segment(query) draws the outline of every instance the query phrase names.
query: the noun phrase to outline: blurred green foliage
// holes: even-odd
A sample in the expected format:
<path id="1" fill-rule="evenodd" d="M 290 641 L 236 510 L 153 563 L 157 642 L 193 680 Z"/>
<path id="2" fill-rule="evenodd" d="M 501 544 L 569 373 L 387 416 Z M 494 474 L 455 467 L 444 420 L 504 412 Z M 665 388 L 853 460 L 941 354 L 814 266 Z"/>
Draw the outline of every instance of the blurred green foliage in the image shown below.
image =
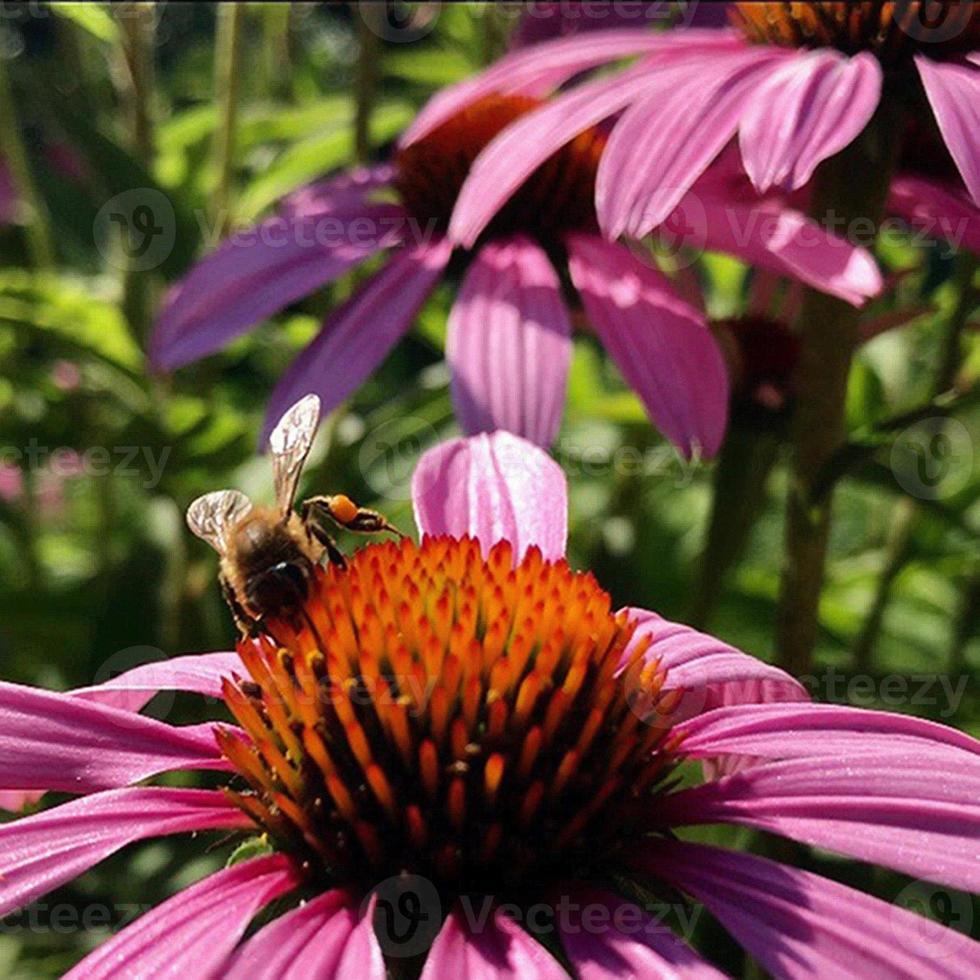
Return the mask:
<path id="1" fill-rule="evenodd" d="M 149 376 L 142 351 L 155 305 L 163 291 L 206 246 L 215 224 L 209 206 L 218 179 L 211 150 L 219 113 L 213 101 L 214 11 L 211 4 L 167 3 L 156 7 L 151 86 L 135 92 L 125 56 L 126 10 L 96 4 L 5 8 L 0 36 L 25 142 L 58 257 L 53 269 L 31 268 L 22 223 L 0 229 L 0 505 L 0 650 L 4 678 L 61 688 L 88 683 L 148 658 L 229 647 L 234 636 L 215 584 L 215 556 L 184 529 L 183 508 L 200 492 L 231 485 L 262 499 L 271 495 L 270 467 L 254 453 L 264 405 L 275 380 L 314 333 L 324 312 L 349 292 L 358 272 L 173 378 Z M 949 495 L 914 502 L 914 518 L 891 584 L 864 686 L 850 686 L 856 647 L 890 553 L 890 534 L 906 498 L 888 463 L 895 436 L 882 422 L 929 403 L 946 318 L 958 297 L 951 259 L 909 243 L 891 243 L 887 264 L 910 271 L 884 306 L 929 302 L 936 310 L 913 325 L 875 339 L 862 350 L 848 401 L 849 426 L 860 449 L 840 480 L 831 564 L 823 602 L 818 674 L 842 677 L 816 694 L 917 713 L 980 733 L 976 678 L 980 654 L 969 590 L 977 582 L 978 467 Z M 712 493 L 713 466 L 684 467 L 648 424 L 639 403 L 588 336 L 577 340 L 566 417 L 556 452 L 571 478 L 571 554 L 575 564 L 592 568 L 618 602 L 648 606 L 677 619 L 689 616 Z M 290 190 L 354 160 L 358 18 L 344 5 L 252 4 L 247 9 L 233 180 L 235 220 L 252 221 Z M 422 312 L 417 329 L 322 431 L 301 489 L 340 489 L 412 529 L 406 481 L 420 450 L 455 433 L 440 350 L 452 291 L 444 286 Z M 378 156 L 435 89 L 470 74 L 498 51 L 508 17 L 473 5 L 445 6 L 429 32 L 411 44 L 377 41 L 378 82 L 368 135 Z M 786 475 L 780 459 L 760 494 L 761 514 L 710 624 L 716 634 L 763 658 L 771 655 Z M 119 925 L 127 903 L 152 904 L 221 862 L 222 854 L 181 839 L 131 848 L 50 898 L 49 906 L 103 904 L 113 912 L 99 926 Z M 133 275 L 93 230 L 105 200 L 134 187 L 157 187 L 175 208 L 175 247 L 159 268 Z M 35 929 L 12 917 L 0 933 L 0 975 L 25 978 L 57 975 L 99 938 L 42 915 Z M 708 256 L 695 265 L 710 312 L 720 316 L 741 308 L 751 276 L 731 259 Z M 954 705 L 938 688 L 882 703 L 878 681 L 892 674 L 967 678 Z M 903 879 L 814 855 L 808 859 L 828 873 L 894 897 Z M 152 119 L 152 159 L 142 160 L 133 134 L 134 99 Z M 962 375 L 974 380 L 980 368 L 980 342 L 968 332 Z M 955 412 L 977 446 L 976 404 Z M 80 173 L 67 175 L 52 152 L 67 150 L 80 161 Z M 731 950 L 712 932 L 719 961 L 737 969 Z M 195 719 L 193 704 L 179 700 L 167 717 Z"/>

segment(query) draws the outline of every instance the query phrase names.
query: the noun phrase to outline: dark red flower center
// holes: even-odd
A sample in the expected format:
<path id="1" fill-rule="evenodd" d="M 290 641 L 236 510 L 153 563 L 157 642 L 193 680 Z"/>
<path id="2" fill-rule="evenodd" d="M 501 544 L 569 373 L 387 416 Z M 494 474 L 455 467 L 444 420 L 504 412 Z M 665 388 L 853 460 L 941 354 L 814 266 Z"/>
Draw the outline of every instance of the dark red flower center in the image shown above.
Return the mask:
<path id="1" fill-rule="evenodd" d="M 737 3 L 731 15 L 734 23 L 753 41 L 783 46 L 802 47 L 833 47 L 848 54 L 871 50 L 886 67 L 902 66 L 918 51 L 943 59 L 980 48 L 980 6 L 970 0 L 899 0 L 895 2 L 770 2 Z"/>
<path id="2" fill-rule="evenodd" d="M 663 673 L 656 662 L 646 663 L 644 643 L 630 644 L 632 629 L 591 575 L 572 571 L 564 560 L 549 562 L 534 548 L 515 566 L 510 545 L 498 544 L 485 561 L 475 540 L 439 538 L 369 545 L 352 556 L 344 569 L 332 566 L 320 573 L 305 608 L 302 626 L 270 623 L 270 635 L 243 641 L 239 649 L 251 679 L 226 684 L 225 698 L 247 737 L 221 732 L 222 749 L 251 788 L 229 790 L 237 802 L 284 850 L 296 854 L 314 879 L 368 889 L 394 875 L 423 875 L 449 894 L 517 895 L 608 860 L 653 825 L 652 798 L 676 758 L 668 719 L 678 695 L 662 693 Z"/>
<path id="3" fill-rule="evenodd" d="M 544 103 L 530 97 L 493 95 L 474 102 L 417 142 L 399 151 L 396 159 L 397 169 L 395 185 L 405 206 L 422 225 L 434 220 L 441 231 L 446 229 L 461 188 L 477 156 L 498 133 L 521 116 Z M 592 228 L 595 224 L 594 197 L 596 173 L 605 138 L 597 129 L 589 129 L 561 148 L 536 169 L 498 213 L 484 234 L 488 237 L 501 237 L 517 233 L 528 234 L 547 244 L 560 238 L 564 231 Z"/>

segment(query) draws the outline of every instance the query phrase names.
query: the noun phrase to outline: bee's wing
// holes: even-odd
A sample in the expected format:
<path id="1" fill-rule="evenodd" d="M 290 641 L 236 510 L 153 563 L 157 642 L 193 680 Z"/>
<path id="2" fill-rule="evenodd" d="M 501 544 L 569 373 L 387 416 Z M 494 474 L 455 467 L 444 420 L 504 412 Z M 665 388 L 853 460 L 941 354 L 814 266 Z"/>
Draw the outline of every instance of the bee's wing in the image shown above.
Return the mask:
<path id="1" fill-rule="evenodd" d="M 223 490 L 208 493 L 194 500 L 188 508 L 186 518 L 188 526 L 195 535 L 209 543 L 219 554 L 224 555 L 227 550 L 225 534 L 231 528 L 252 509 L 252 504 L 248 497 L 236 490 Z"/>
<path id="2" fill-rule="evenodd" d="M 291 509 L 302 467 L 312 445 L 320 415 L 320 400 L 316 394 L 308 394 L 286 411 L 270 435 L 269 443 L 274 475 L 276 503 L 284 517 Z"/>

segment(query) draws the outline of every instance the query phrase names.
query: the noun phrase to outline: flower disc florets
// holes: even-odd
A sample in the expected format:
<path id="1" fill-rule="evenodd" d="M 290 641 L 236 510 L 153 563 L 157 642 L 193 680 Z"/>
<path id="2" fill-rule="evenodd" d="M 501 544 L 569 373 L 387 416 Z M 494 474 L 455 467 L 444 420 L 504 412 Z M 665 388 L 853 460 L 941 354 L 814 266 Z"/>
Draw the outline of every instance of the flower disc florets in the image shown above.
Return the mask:
<path id="1" fill-rule="evenodd" d="M 352 556 L 344 569 L 332 566 L 319 573 L 299 626 L 270 623 L 270 636 L 241 642 L 240 653 L 252 679 L 226 684 L 225 697 L 248 738 L 224 731 L 221 746 L 252 790 L 233 795 L 280 847 L 299 855 L 313 877 L 369 888 L 388 877 L 405 872 L 427 876 L 449 893 L 513 894 L 614 857 L 617 847 L 652 826 L 650 798 L 673 760 L 668 718 L 677 696 L 661 693 L 663 673 L 645 658 L 645 643 L 630 643 L 633 630 L 590 574 L 571 571 L 566 561 L 545 561 L 534 547 L 516 564 L 510 544 L 497 544 L 485 560 L 474 539 L 428 538 L 419 546 L 410 541 L 370 545 Z"/>

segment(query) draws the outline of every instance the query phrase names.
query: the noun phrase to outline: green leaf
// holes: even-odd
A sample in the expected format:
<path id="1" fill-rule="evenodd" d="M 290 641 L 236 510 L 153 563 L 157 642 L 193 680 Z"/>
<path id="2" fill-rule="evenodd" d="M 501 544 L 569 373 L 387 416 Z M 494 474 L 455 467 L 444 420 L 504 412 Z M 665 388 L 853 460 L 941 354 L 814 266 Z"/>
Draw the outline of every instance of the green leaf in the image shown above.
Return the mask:
<path id="1" fill-rule="evenodd" d="M 116 44 L 120 42 L 119 28 L 104 4 L 100 3 L 59 3 L 47 5 L 51 12 L 72 22 L 102 42 L 109 44 Z"/>
<path id="2" fill-rule="evenodd" d="M 250 838 L 239 845 L 228 858 L 225 867 L 231 867 L 257 857 L 273 854 L 273 849 L 266 835 Z"/>

